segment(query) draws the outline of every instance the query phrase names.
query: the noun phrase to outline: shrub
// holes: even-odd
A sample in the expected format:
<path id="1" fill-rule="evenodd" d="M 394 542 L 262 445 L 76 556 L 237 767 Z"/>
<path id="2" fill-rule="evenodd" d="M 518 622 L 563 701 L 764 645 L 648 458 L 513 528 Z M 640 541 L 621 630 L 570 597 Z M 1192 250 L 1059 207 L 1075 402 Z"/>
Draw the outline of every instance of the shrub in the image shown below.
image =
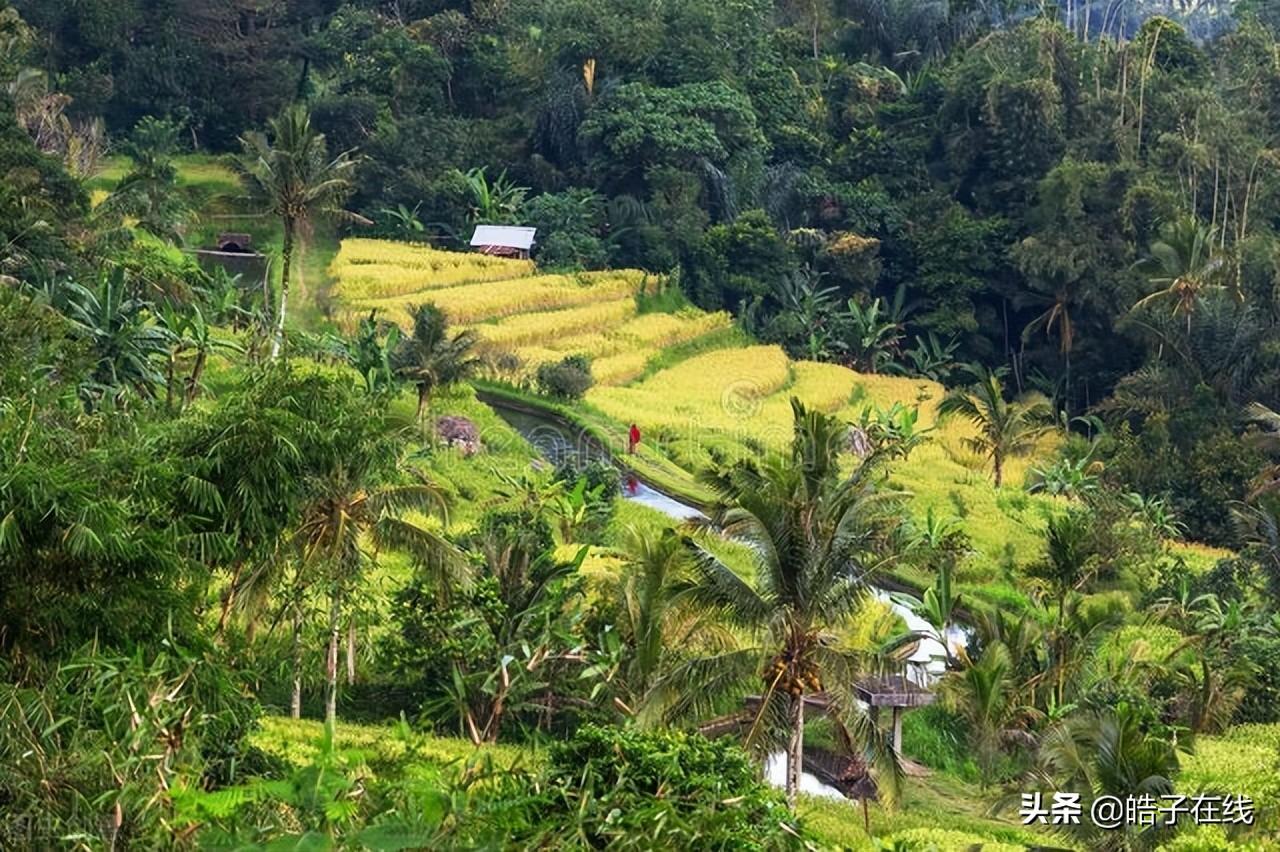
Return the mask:
<path id="1" fill-rule="evenodd" d="M 257 719 L 258 705 L 246 696 L 238 677 L 207 651 L 188 650 L 170 635 L 166 650 L 147 656 L 141 649 L 132 657 L 103 654 L 90 647 L 34 673 L 37 686 L 0 682 L 0 793 L 0 811 L 5 817 L 2 829 L 32 832 L 24 838 L 28 848 L 53 848 L 76 836 L 82 848 L 164 848 L 171 838 L 163 802 L 170 787 L 212 788 L 231 782 L 239 773 L 263 769 L 268 762 L 242 744 Z"/>
<path id="2" fill-rule="evenodd" d="M 539 367 L 536 376 L 539 389 L 548 396 L 571 400 L 581 399 L 593 384 L 589 360 L 586 356 L 575 354 L 566 357 L 559 362 L 544 364 Z"/>
<path id="3" fill-rule="evenodd" d="M 1234 645 L 1233 653 L 1246 660 L 1254 667 L 1254 675 L 1247 688 L 1244 699 L 1236 712 L 1235 722 L 1268 723 L 1280 722 L 1280 638 L 1266 635 L 1251 634 L 1243 637 Z"/>
<path id="4" fill-rule="evenodd" d="M 801 848 L 801 840 L 778 793 L 764 784 L 745 752 L 731 742 L 678 732 L 643 732 L 635 729 L 586 725 L 568 741 L 551 748 L 547 770 L 541 781 L 544 791 L 531 809 L 539 816 L 529 835 L 539 838 L 539 846 L 554 848 L 584 840 L 592 847 L 655 849 L 719 849 L 752 850 Z"/>

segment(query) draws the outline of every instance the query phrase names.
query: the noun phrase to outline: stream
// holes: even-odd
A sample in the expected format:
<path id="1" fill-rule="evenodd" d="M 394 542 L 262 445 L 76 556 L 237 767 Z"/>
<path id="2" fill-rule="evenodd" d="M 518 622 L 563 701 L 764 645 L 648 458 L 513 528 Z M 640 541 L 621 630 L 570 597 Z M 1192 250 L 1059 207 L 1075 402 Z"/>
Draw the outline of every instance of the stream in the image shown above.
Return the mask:
<path id="1" fill-rule="evenodd" d="M 613 453 L 585 432 L 573 429 L 550 418 L 504 403 L 499 399 L 485 398 L 485 402 L 550 462 L 557 465 L 567 460 L 614 462 Z M 916 649 L 908 660 L 906 674 L 910 681 L 928 688 L 945 672 L 946 649 L 941 636 L 899 596 L 883 588 L 873 587 L 876 598 L 887 604 L 905 623 L 908 629 L 921 636 Z M 705 513 L 652 487 L 629 474 L 621 474 L 620 493 L 624 498 L 660 512 L 678 521 L 707 517 Z M 954 625 L 944 637 L 953 650 L 964 646 L 968 636 L 964 628 Z"/>
<path id="2" fill-rule="evenodd" d="M 492 398 L 483 398 L 491 408 L 530 443 L 546 459 L 555 466 L 569 459 L 576 462 L 603 461 L 614 464 L 613 453 L 589 435 L 552 419 Z M 921 636 L 916 649 L 907 662 L 905 674 L 913 683 L 928 688 L 945 672 L 945 648 L 932 627 L 903 600 L 883 588 L 873 587 L 873 594 L 903 619 L 909 629 Z M 620 492 L 624 498 L 658 511 L 678 521 L 708 518 L 703 511 L 670 496 L 641 481 L 634 475 L 620 472 Z M 801 792 L 821 798 L 847 800 L 844 793 L 808 772 L 801 772 Z M 786 759 L 783 752 L 768 755 L 764 771 L 765 778 L 773 787 L 785 787 Z M 963 628 L 953 627 L 945 638 L 954 647 L 963 647 L 967 637 Z"/>

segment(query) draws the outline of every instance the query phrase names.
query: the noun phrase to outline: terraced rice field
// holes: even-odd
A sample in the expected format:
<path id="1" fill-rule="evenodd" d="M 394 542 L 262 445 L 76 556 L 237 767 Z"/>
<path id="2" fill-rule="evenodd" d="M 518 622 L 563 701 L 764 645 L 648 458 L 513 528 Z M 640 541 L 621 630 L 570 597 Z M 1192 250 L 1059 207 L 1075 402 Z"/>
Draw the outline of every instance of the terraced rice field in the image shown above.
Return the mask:
<path id="1" fill-rule="evenodd" d="M 714 336 L 732 326 L 727 314 L 691 311 L 638 314 L 636 292 L 653 280 L 639 271 L 614 271 L 576 275 L 539 275 L 530 263 L 368 240 L 346 241 L 331 270 L 352 315 L 378 309 L 383 317 L 407 325 L 412 305 L 434 301 L 457 323 L 477 330 L 482 352 L 492 360 L 505 352 L 518 355 L 527 376 L 540 364 L 577 352 L 591 356 L 596 385 L 588 393 L 582 410 L 620 428 L 635 421 L 644 433 L 642 455 L 692 472 L 708 465 L 713 455 L 739 457 L 786 445 L 792 433 L 791 397 L 849 420 L 857 420 L 869 406 L 918 405 L 930 439 L 894 468 L 891 485 L 911 495 L 911 515 L 960 519 L 977 553 L 959 567 L 961 581 L 993 603 L 1022 593 L 999 578 L 999 565 L 1024 565 L 1040 556 L 1042 526 L 1058 501 L 1025 492 L 1019 487 L 1035 458 L 1012 459 L 1006 463 L 1007 488 L 993 488 L 988 463 L 962 447 L 972 428 L 960 420 L 937 422 L 936 409 L 944 388 L 928 380 L 856 373 L 840 365 L 790 360 L 778 346 L 745 345 Z M 1179 547 L 1188 562 L 1210 564 L 1214 555 Z"/>
<path id="2" fill-rule="evenodd" d="M 482 353 L 493 358 L 508 352 L 518 355 L 528 375 L 540 364 L 578 353 L 592 357 L 595 381 L 603 385 L 623 384 L 643 375 L 650 361 L 665 347 L 688 342 L 732 324 L 726 313 L 637 314 L 636 293 L 652 277 L 634 270 L 562 275 L 538 275 L 532 263 L 377 240 L 345 240 L 330 269 L 350 319 L 375 309 L 381 317 L 408 327 L 412 307 L 430 301 L 446 312 L 455 324 L 469 326 L 479 333 Z"/>

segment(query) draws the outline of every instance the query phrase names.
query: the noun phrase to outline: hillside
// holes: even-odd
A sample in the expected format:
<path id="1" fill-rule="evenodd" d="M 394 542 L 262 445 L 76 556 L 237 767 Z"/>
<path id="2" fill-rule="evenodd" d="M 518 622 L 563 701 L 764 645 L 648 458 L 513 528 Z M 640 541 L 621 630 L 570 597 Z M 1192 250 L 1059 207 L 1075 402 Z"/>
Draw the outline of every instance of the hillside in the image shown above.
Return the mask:
<path id="1" fill-rule="evenodd" d="M 476 330 L 490 380 L 530 388 L 537 366 L 577 353 L 589 357 L 596 385 L 570 411 L 585 423 L 595 425 L 618 452 L 628 423 L 638 424 L 644 437 L 636 463 L 643 474 L 679 493 L 698 493 L 692 477 L 710 464 L 713 451 L 731 459 L 753 454 L 756 445 L 780 450 L 791 438 L 791 397 L 850 422 L 896 407 L 920 409 L 916 427 L 927 440 L 893 470 L 892 485 L 907 494 L 914 518 L 954 519 L 973 543 L 974 554 L 959 565 L 957 578 L 971 599 L 1018 610 L 1025 608 L 1027 588 L 1004 565 L 1016 570 L 1039 558 L 1044 523 L 1064 501 L 1022 490 L 1029 469 L 1049 463 L 1057 439 L 1048 435 L 1035 452 L 1009 460 L 1005 475 L 1014 488 L 994 489 L 986 460 L 965 447 L 974 427 L 962 418 L 937 419 L 937 407 L 946 390 L 935 381 L 901 376 L 861 374 L 838 364 L 789 359 L 780 347 L 754 344 L 733 329 L 727 315 L 686 306 L 662 310 L 663 278 L 632 270 L 560 275 L 540 275 L 531 263 L 369 239 L 346 239 L 329 269 L 348 325 L 369 312 L 407 328 L 409 307 L 429 302 L 444 310 L 454 323 Z M 1225 551 L 1178 541 L 1172 551 L 1198 570 L 1208 569 Z M 897 575 L 914 586 L 927 586 L 930 577 L 903 567 Z"/>

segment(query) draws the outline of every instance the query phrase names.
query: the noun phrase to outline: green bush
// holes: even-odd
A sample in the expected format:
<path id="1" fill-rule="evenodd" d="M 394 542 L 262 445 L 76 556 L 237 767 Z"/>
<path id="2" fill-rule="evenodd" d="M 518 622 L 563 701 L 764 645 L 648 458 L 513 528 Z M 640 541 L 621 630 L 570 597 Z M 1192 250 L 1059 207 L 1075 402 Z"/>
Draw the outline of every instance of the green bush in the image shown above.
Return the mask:
<path id="1" fill-rule="evenodd" d="M 260 712 L 235 675 L 210 653 L 183 648 L 170 636 L 165 651 L 128 657 L 108 655 L 90 647 L 33 673 L 34 686 L 5 682 L 9 673 L 0 666 L 0 808 L 7 830 L 28 824 L 34 833 L 24 838 L 26 848 L 55 848 L 75 835 L 81 848 L 164 848 L 171 837 L 163 804 L 171 787 L 214 788 L 232 782 L 239 773 L 269 770 L 275 763 L 243 742 Z"/>
<path id="2" fill-rule="evenodd" d="M 903 753 L 928 767 L 954 776 L 963 780 L 975 783 L 980 780 L 980 772 L 967 744 L 965 723 L 959 716 L 938 705 L 930 705 L 906 714 L 903 719 Z"/>
<path id="3" fill-rule="evenodd" d="M 636 729 L 586 725 L 569 740 L 551 748 L 546 772 L 540 781 L 543 791 L 529 809 L 536 817 L 525 838 L 509 838 L 517 845 L 537 837 L 539 846 L 558 849 L 584 841 L 592 847 L 651 849 L 713 849 L 754 850 L 802 848 L 798 832 L 777 791 L 765 786 L 745 752 L 731 742 L 677 732 L 643 732 Z"/>
<path id="4" fill-rule="evenodd" d="M 536 375 L 537 386 L 543 394 L 561 399 L 574 400 L 581 399 L 594 383 L 590 369 L 590 360 L 584 355 L 576 354 L 569 356 L 558 362 L 539 365 Z"/>
<path id="5" fill-rule="evenodd" d="M 1249 684 L 1244 698 L 1236 713 L 1236 722 L 1267 723 L 1280 722 L 1280 638 L 1267 635 L 1251 634 L 1243 637 L 1234 645 L 1233 652 L 1254 666 L 1254 675 Z"/>

